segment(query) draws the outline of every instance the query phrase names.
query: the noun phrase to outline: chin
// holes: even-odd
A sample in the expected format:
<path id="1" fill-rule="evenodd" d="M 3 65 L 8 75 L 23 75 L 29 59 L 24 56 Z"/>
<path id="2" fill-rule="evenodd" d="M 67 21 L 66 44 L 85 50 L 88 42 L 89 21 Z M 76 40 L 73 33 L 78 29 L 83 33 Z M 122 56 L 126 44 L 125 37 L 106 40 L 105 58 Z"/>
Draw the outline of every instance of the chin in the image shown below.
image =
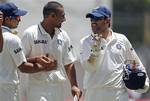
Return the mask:
<path id="1" fill-rule="evenodd" d="M 57 28 L 61 28 L 61 25 L 60 25 L 58 26 L 57 27 Z"/>

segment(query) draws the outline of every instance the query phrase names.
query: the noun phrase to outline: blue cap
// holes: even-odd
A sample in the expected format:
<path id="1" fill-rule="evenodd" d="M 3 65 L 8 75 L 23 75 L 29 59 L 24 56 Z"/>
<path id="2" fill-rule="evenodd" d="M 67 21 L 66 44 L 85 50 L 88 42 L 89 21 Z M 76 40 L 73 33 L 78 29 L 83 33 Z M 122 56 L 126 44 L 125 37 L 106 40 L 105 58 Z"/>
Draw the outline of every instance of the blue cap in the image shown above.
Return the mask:
<path id="1" fill-rule="evenodd" d="M 111 16 L 111 11 L 107 8 L 103 6 L 96 8 L 92 10 L 92 12 L 86 14 L 86 18 L 91 18 L 96 17 L 100 18 L 98 17 L 105 17 L 110 18 Z"/>
<path id="2" fill-rule="evenodd" d="M 27 11 L 19 9 L 14 3 L 2 3 L 4 4 L 0 4 L 0 9 L 3 13 L 4 17 L 15 16 L 24 16 L 27 12 Z"/>

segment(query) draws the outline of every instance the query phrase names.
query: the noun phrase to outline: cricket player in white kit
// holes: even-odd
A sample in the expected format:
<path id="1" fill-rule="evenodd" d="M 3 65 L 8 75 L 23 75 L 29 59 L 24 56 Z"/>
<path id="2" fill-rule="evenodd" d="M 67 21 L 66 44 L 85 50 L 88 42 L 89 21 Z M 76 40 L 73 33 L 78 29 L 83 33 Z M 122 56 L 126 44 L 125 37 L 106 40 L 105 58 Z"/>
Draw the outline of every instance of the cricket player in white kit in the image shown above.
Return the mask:
<path id="1" fill-rule="evenodd" d="M 129 101 L 128 96 L 127 89 L 124 84 L 123 79 L 123 69 L 124 61 L 129 60 L 134 60 L 138 62 L 141 66 L 143 66 L 137 55 L 131 45 L 128 39 L 122 34 L 121 34 L 114 32 L 110 29 L 111 11 L 107 8 L 103 6 L 93 9 L 92 11 L 86 15 L 86 17 L 91 19 L 91 24 L 92 32 L 91 34 L 86 36 L 82 39 L 81 40 L 81 58 L 80 58 L 83 68 L 85 69 L 84 86 L 86 90 L 85 99 L 85 101 Z M 143 89 L 138 89 L 137 91 L 141 92 L 145 92 L 148 90 L 149 86 L 149 80 L 147 76 L 146 80 L 145 85 Z M 145 68 L 143 68 L 144 70 L 145 72 Z"/>
<path id="2" fill-rule="evenodd" d="M 16 28 L 18 25 L 21 19 L 20 20 L 20 16 L 24 16 L 27 12 L 27 11 L 19 9 L 18 8 L 15 4 L 11 3 L 2 3 L 4 4 L 0 4 L 0 45 L 0 101 L 19 101 L 18 92 L 19 79 L 18 70 L 25 73 L 32 73 L 41 71 L 45 70 L 44 71 L 48 69 L 47 64 L 48 66 L 50 62 L 49 62 L 47 57 L 41 56 L 35 58 L 29 59 L 30 61 L 34 59 L 37 60 L 33 63 L 31 63 L 27 62 L 25 55 L 23 52 L 20 38 L 12 33 L 11 29 Z M 37 62 L 41 63 L 41 65 L 39 64 L 37 64 Z M 44 60 L 46 61 L 43 61 Z"/>
<path id="3" fill-rule="evenodd" d="M 64 101 L 64 84 L 69 77 L 69 79 L 71 84 L 72 90 L 73 95 L 77 95 L 79 99 L 80 91 L 77 86 L 75 71 L 74 65 L 73 64 L 76 60 L 76 59 L 72 51 L 73 49 L 72 44 L 71 46 L 70 40 L 67 34 L 64 30 L 61 29 L 61 25 L 65 20 L 65 15 L 63 6 L 59 3 L 54 1 L 51 1 L 46 4 L 43 9 L 43 14 L 44 18 L 42 22 L 36 25 L 34 25 L 26 29 L 22 38 L 23 45 L 24 47 L 24 51 L 26 55 L 26 57 L 31 57 L 35 56 L 44 55 L 48 57 L 52 60 L 57 62 L 57 69 L 49 72 L 46 72 L 48 71 L 31 74 L 29 74 L 29 82 L 27 92 L 27 97 L 28 101 Z"/>

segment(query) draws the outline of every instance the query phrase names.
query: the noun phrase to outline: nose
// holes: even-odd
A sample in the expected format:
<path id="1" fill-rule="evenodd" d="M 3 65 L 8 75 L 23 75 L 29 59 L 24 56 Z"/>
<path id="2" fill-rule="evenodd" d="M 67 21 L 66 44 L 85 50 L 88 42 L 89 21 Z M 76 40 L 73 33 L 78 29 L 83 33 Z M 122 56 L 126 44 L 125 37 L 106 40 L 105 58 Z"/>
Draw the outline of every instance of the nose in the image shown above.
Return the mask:
<path id="1" fill-rule="evenodd" d="M 65 22 L 66 20 L 66 18 L 64 17 L 62 22 Z"/>
<path id="2" fill-rule="evenodd" d="M 21 21 L 21 17 L 19 16 L 17 16 L 16 19 L 17 21 Z"/>

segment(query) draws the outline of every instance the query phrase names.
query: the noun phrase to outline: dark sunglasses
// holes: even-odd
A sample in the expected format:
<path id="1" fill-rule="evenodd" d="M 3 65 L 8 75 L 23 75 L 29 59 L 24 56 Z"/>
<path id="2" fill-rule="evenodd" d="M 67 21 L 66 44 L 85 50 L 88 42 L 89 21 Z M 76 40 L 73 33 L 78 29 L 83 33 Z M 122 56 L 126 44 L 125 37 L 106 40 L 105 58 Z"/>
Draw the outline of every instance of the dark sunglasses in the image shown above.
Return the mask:
<path id="1" fill-rule="evenodd" d="M 92 16 L 91 21 L 99 21 L 104 19 L 106 17 L 93 17 Z"/>

